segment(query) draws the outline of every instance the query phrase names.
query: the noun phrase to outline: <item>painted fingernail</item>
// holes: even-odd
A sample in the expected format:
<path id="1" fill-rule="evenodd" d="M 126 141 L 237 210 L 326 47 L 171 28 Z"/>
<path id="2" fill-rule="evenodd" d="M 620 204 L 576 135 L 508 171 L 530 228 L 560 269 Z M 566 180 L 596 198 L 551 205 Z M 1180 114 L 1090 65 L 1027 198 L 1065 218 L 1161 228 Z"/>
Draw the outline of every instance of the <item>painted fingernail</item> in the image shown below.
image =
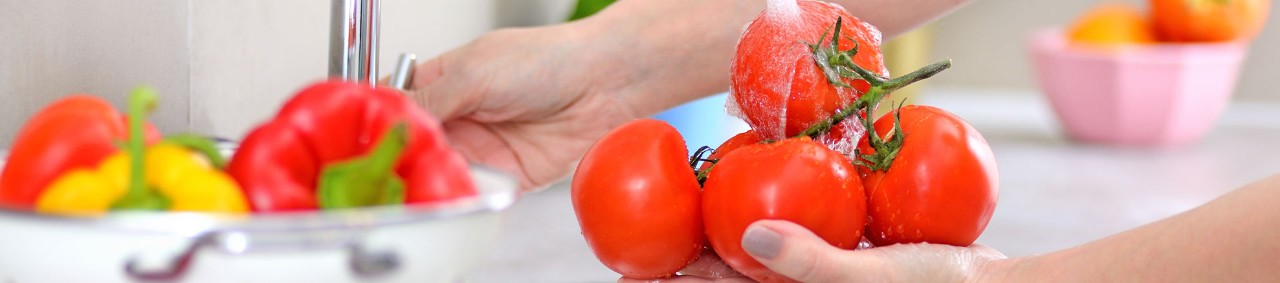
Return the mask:
<path id="1" fill-rule="evenodd" d="M 754 257 L 761 259 L 772 259 L 780 253 L 783 241 L 782 236 L 778 233 L 766 228 L 758 226 L 750 226 L 744 234 L 742 244 L 744 250 Z"/>

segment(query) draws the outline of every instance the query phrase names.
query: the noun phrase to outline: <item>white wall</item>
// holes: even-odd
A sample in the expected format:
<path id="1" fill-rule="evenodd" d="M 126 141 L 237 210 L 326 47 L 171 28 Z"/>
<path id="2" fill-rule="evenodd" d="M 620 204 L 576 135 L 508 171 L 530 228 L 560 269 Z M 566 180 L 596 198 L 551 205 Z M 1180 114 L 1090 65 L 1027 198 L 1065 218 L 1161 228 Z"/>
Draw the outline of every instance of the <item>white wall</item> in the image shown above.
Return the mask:
<path id="1" fill-rule="evenodd" d="M 146 83 L 156 87 L 163 97 L 153 118 L 162 129 L 186 129 L 189 110 L 188 92 L 190 63 L 188 59 L 187 26 L 189 3 L 185 1 L 145 0 L 114 1 L 36 0 L 2 0 L 0 4 L 0 148 L 7 148 L 21 125 L 41 107 L 65 95 L 80 92 L 94 93 L 111 101 L 116 105 L 123 105 L 127 92 L 137 84 Z"/>
<path id="2" fill-rule="evenodd" d="M 128 90 L 143 82 L 159 88 L 162 103 L 152 119 L 166 134 L 185 131 L 228 137 L 242 137 L 251 127 L 267 119 L 287 97 L 306 84 L 325 78 L 327 67 L 330 0 L 127 0 L 101 1 L 55 0 L 2 0 L 0 8 L 0 148 L 8 147 L 24 121 L 49 102 L 71 93 L 84 92 L 101 96 L 122 107 Z M 465 43 L 498 25 L 495 1 L 383 0 L 381 74 L 387 74 L 401 52 L 412 52 L 426 58 Z"/>
<path id="3" fill-rule="evenodd" d="M 276 0 L 268 1 L 246 0 L 193 0 L 191 41 L 191 117 L 190 126 L 193 131 L 233 138 L 243 137 L 251 127 L 269 118 L 284 100 L 307 84 L 325 79 L 328 66 L 329 0 Z M 462 44 L 496 26 L 492 1 L 406 0 L 382 0 L 380 76 L 387 76 L 401 53 L 411 52 L 424 59 Z"/>
<path id="4" fill-rule="evenodd" d="M 188 131 L 228 137 L 241 137 L 255 124 L 268 118 L 286 97 L 304 85 L 326 76 L 329 0 L 126 0 L 104 1 L 55 0 L 0 0 L 0 95 L 0 149 L 8 146 L 26 118 L 54 99 L 75 92 L 90 92 L 122 106 L 127 90 L 143 82 L 159 88 L 163 103 L 153 119 L 166 133 Z M 971 5 L 935 23 L 932 58 L 952 57 L 956 67 L 929 83 L 948 86 L 1033 89 L 1034 85 L 1025 48 L 1026 35 L 1034 29 L 1069 22 L 1097 1 L 976 0 Z M 385 75 L 400 52 L 415 52 L 423 59 L 465 43 L 484 32 L 500 26 L 549 24 L 563 20 L 574 0 L 497 0 L 475 1 L 426 0 L 383 0 L 382 71 Z M 1275 78 L 1280 69 L 1280 28 L 1273 19 L 1254 45 L 1237 92 L 1237 99 L 1280 101 Z M 1274 5 L 1272 14 L 1280 14 L 1280 5 Z M 1143 0 L 1126 0 L 1141 5 Z"/>

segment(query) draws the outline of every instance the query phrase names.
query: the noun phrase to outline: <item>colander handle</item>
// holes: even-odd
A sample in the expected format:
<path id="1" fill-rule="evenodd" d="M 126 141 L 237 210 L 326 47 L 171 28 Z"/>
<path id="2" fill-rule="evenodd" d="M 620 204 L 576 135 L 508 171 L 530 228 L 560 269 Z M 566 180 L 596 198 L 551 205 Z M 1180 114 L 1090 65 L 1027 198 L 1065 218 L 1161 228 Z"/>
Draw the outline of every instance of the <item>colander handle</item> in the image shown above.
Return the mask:
<path id="1" fill-rule="evenodd" d="M 199 236 L 175 255 L 167 257 L 156 264 L 148 264 L 143 254 L 136 254 L 125 261 L 124 270 L 128 277 L 141 281 L 174 281 L 179 279 L 185 274 L 198 253 L 204 249 L 211 249 L 217 252 L 235 255 L 250 253 L 280 251 L 313 251 L 317 249 L 337 248 L 346 250 L 348 257 L 348 267 L 356 276 L 364 278 L 375 277 L 391 273 L 400 267 L 400 257 L 395 251 L 371 251 L 362 244 L 360 235 L 356 233 L 320 236 L 295 233 L 257 233 L 242 231 L 210 231 Z"/>

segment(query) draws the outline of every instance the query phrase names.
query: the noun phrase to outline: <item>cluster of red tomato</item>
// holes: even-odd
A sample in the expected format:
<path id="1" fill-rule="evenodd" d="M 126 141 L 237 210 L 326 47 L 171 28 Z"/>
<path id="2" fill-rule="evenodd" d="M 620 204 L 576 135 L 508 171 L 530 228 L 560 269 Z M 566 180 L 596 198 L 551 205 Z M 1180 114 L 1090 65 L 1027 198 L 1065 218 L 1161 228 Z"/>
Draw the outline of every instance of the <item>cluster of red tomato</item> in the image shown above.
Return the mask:
<path id="1" fill-rule="evenodd" d="M 600 261 L 625 277 L 647 279 L 670 277 L 696 260 L 707 246 L 734 269 L 758 281 L 785 281 L 790 280 L 768 270 L 742 249 L 742 236 L 749 223 L 764 219 L 787 220 L 806 227 L 832 245 L 844 249 L 855 249 L 864 237 L 875 245 L 924 242 L 969 246 L 985 228 L 993 212 L 998 192 L 998 177 L 992 152 L 978 132 L 959 117 L 930 106 L 904 106 L 872 123 L 867 118 L 878 102 L 893 90 L 940 72 L 951 64 L 947 60 L 895 79 L 885 78 L 878 31 L 837 6 L 819 1 L 802 0 L 791 7 L 776 7 L 777 0 L 748 26 L 739 43 L 732 71 L 732 107 L 737 107 L 752 129 L 729 139 L 705 159 L 701 150 L 690 159 L 682 138 L 674 128 L 658 120 L 642 119 L 621 126 L 597 141 L 580 162 L 572 182 L 572 201 L 584 236 Z M 875 128 L 867 135 L 861 134 L 865 128 Z"/>

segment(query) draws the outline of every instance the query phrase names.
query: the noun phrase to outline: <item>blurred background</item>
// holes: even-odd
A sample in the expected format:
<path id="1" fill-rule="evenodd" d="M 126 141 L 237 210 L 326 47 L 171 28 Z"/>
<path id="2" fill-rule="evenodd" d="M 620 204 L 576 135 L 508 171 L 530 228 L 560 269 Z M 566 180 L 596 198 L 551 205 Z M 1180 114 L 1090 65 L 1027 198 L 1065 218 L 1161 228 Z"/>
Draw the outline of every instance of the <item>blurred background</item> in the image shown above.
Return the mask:
<path id="1" fill-rule="evenodd" d="M 187 130 L 226 137 L 242 136 L 252 123 L 265 119 L 295 89 L 326 74 L 329 1 L 299 0 L 258 1 L 254 0 L 128 0 L 112 1 L 40 0 L 2 0 L 0 8 L 0 80 L 0 147 L 8 146 L 22 120 L 56 97 L 75 92 L 88 92 L 108 97 L 119 106 L 128 88 L 146 82 L 160 88 L 163 99 L 157 118 L 159 126 L 167 132 Z M 926 83 L 930 86 L 1008 90 L 1030 90 L 1036 88 L 1026 46 L 1028 33 L 1043 27 L 1066 24 L 1098 1 L 1048 1 L 980 0 L 904 38 L 911 43 L 891 42 L 886 54 L 903 69 L 910 69 L 947 56 L 955 61 L 953 69 Z M 388 74 L 398 54 L 409 51 L 426 58 L 460 45 L 489 30 L 503 27 L 551 24 L 563 21 L 570 14 L 575 0 L 488 0 L 466 1 L 420 0 L 383 0 L 381 74 Z M 1280 52 L 1251 52 L 1233 99 L 1256 101 L 1278 101 L 1272 74 L 1280 73 Z M 1251 46 L 1253 51 L 1280 50 L 1280 30 L 1271 23 Z M 1138 0 L 1119 1 L 1143 4 Z"/>
<path id="2" fill-rule="evenodd" d="M 1074 143 L 1065 138 L 1037 82 L 1028 46 L 1032 31 L 1068 24 L 1102 0 L 1035 1 L 1013 0 L 976 0 L 966 7 L 912 33 L 890 40 L 884 51 L 894 72 L 899 74 L 945 57 L 953 58 L 955 67 L 921 85 L 919 102 L 941 106 L 970 121 L 988 138 L 1001 167 L 1001 203 L 982 241 L 1012 256 L 1047 252 L 1092 240 L 1189 209 L 1247 182 L 1280 171 L 1275 143 L 1280 140 L 1280 80 L 1280 27 L 1272 19 L 1251 45 L 1226 111 L 1205 139 L 1177 148 L 1113 147 Z M 226 137 L 241 137 L 255 124 L 268 118 L 297 88 L 326 76 L 330 2 L 311 0 L 0 0 L 0 148 L 7 148 L 24 120 L 45 104 L 69 93 L 89 92 L 123 105 L 125 93 L 139 82 L 158 87 L 163 99 L 154 120 L 164 132 L 191 132 Z M 381 73 L 388 75 L 398 54 L 409 51 L 424 59 L 466 43 L 486 31 L 504 27 L 542 25 L 564 22 L 576 0 L 382 0 Z M 510 232 L 486 269 L 479 271 L 479 281 L 608 281 L 614 275 L 595 262 L 577 232 L 565 189 L 530 195 L 516 209 Z M 691 146 L 716 144 L 746 127 L 723 113 L 722 95 L 701 100 L 660 115 L 682 128 Z M 546 245 L 528 246 L 526 239 L 541 239 Z M 1116 1 L 1143 7 L 1145 0 Z M 1280 13 L 1278 6 L 1271 6 L 1272 17 Z M 702 122 L 688 122 L 695 113 Z"/>

